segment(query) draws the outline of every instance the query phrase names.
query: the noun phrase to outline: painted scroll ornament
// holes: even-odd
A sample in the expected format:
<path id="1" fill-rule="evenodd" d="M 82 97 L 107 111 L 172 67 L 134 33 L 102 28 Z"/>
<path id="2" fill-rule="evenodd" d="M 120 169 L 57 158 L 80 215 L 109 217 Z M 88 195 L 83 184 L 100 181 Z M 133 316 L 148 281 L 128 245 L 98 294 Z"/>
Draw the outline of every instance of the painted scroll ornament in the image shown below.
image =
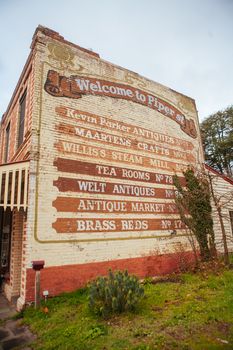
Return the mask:
<path id="1" fill-rule="evenodd" d="M 44 87 L 45 91 L 55 97 L 64 97 L 77 99 L 82 97 L 84 95 L 107 96 L 109 97 L 131 101 L 148 107 L 175 121 L 186 134 L 193 138 L 197 138 L 197 132 L 194 121 L 192 119 L 188 119 L 176 108 L 167 102 L 142 90 L 136 89 L 134 87 L 124 84 L 82 76 L 72 76 L 68 77 L 60 75 L 59 73 L 53 70 L 48 70 L 47 77 Z"/>

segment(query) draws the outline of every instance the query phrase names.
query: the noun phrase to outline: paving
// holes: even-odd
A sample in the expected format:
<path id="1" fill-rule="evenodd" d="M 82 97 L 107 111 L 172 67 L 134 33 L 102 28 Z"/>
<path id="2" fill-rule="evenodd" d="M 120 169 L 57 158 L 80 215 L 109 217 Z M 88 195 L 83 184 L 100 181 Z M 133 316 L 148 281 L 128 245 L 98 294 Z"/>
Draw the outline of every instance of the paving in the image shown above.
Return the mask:
<path id="1" fill-rule="evenodd" d="M 35 337 L 26 326 L 21 324 L 21 320 L 11 319 L 17 312 L 14 305 L 8 302 L 4 296 L 0 292 L 0 350 L 21 349 L 26 350 L 30 350 L 30 344 L 35 338 Z"/>

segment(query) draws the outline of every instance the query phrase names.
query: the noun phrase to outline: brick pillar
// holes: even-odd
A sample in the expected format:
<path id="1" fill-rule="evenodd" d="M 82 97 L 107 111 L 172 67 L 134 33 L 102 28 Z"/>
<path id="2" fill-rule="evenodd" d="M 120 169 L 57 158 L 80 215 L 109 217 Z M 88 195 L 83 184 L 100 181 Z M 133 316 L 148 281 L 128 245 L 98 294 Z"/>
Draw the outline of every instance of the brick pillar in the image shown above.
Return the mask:
<path id="1" fill-rule="evenodd" d="M 24 218 L 23 222 L 23 226 L 22 245 L 22 252 L 21 259 L 22 257 L 21 270 L 21 276 L 20 293 L 20 297 L 17 301 L 17 309 L 20 311 L 24 306 L 25 302 L 25 298 L 26 280 L 26 260 L 28 257 L 28 253 L 27 230 L 27 218 L 26 213 L 23 218 Z"/>
<path id="2" fill-rule="evenodd" d="M 22 262 L 23 242 L 24 217 L 24 214 L 22 210 L 18 211 L 14 209 L 12 217 L 12 222 L 11 245 L 10 268 L 10 284 L 6 292 L 8 299 L 15 297 L 20 295 L 21 279 Z"/>

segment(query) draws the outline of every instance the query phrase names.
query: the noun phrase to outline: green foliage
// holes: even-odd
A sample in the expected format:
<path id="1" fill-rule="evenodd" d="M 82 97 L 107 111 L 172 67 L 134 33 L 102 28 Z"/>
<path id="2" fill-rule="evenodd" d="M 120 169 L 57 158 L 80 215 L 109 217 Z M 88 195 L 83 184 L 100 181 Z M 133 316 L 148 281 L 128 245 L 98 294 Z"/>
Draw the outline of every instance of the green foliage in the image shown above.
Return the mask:
<path id="1" fill-rule="evenodd" d="M 49 312 L 47 316 L 39 309 L 35 310 L 34 307 L 26 307 L 24 314 L 23 322 L 30 326 L 31 330 L 37 334 L 37 339 L 29 346 L 35 350 L 121 350 L 191 350 L 216 349 L 233 350 L 233 344 L 233 275 L 232 270 L 223 267 L 219 270 L 215 268 L 211 274 L 206 269 L 196 274 L 186 274 L 180 276 L 180 280 L 175 283 L 165 282 L 145 285 L 145 296 L 140 303 L 140 307 L 133 313 L 123 313 L 106 320 L 100 320 L 98 316 L 89 311 L 88 302 L 88 293 L 84 291 L 64 294 L 55 298 L 50 298 L 47 302 Z M 212 268 L 212 263 L 207 264 Z M 223 344 L 220 340 L 226 341 Z"/>
<path id="2" fill-rule="evenodd" d="M 208 164 L 223 174 L 224 173 L 232 177 L 233 175 L 233 105 L 223 111 L 219 111 L 205 119 L 201 124 L 201 131 L 206 160 Z"/>
<path id="3" fill-rule="evenodd" d="M 85 337 L 85 339 L 95 339 L 103 335 L 106 335 L 107 333 L 106 327 L 105 327 L 102 325 L 97 325 L 99 326 L 94 326 L 90 328 Z"/>
<path id="4" fill-rule="evenodd" d="M 136 346 L 133 350 L 151 350 L 151 347 L 149 345 L 144 344 Z"/>
<path id="5" fill-rule="evenodd" d="M 135 276 L 129 275 L 127 271 L 118 271 L 114 273 L 110 270 L 107 277 L 100 277 L 98 278 L 90 284 L 89 293 L 89 305 L 90 309 L 104 317 L 112 313 L 120 313 L 129 310 L 129 311 L 134 309 L 139 300 L 144 294 L 144 289 L 140 285 L 138 280 Z"/>
<path id="6" fill-rule="evenodd" d="M 153 278 L 151 277 L 146 277 L 143 282 L 144 285 L 149 285 L 153 283 Z"/>
<path id="7" fill-rule="evenodd" d="M 172 178 L 178 194 L 175 200 L 181 219 L 189 229 L 195 236 L 199 245 L 202 260 L 208 260 L 215 251 L 214 244 L 213 222 L 211 213 L 212 209 L 211 210 L 210 195 L 209 184 L 206 178 L 200 175 L 196 175 L 192 169 L 188 169 L 183 173 L 185 178 L 186 183 L 185 187 L 181 185 L 180 181 L 177 175 Z"/>

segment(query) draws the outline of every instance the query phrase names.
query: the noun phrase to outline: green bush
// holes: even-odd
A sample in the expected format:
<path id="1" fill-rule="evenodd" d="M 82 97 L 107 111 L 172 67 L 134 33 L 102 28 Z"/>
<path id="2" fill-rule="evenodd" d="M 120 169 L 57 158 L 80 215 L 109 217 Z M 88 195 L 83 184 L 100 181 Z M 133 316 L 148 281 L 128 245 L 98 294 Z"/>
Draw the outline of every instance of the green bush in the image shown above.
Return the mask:
<path id="1" fill-rule="evenodd" d="M 141 297 L 144 295 L 144 289 L 140 285 L 138 280 L 136 276 L 129 275 L 127 271 L 117 271 L 114 273 L 110 270 L 107 277 L 100 277 L 91 283 L 89 287 L 89 305 L 90 309 L 96 313 L 105 317 L 106 316 L 112 313 L 121 313 L 128 310 L 133 310 Z"/>

